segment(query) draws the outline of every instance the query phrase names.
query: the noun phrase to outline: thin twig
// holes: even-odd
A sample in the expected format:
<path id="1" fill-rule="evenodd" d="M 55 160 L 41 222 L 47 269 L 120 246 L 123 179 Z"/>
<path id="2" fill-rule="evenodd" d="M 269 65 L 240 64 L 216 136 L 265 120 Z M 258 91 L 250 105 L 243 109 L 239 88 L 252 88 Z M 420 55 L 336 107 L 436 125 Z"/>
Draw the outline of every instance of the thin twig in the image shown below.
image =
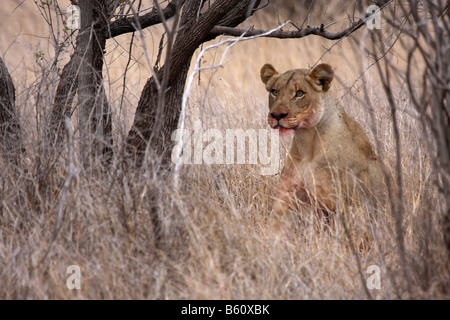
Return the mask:
<path id="1" fill-rule="evenodd" d="M 183 131 L 185 127 L 187 99 L 189 97 L 192 86 L 193 81 L 197 73 L 203 70 L 209 70 L 218 68 L 223 66 L 223 62 L 229 49 L 235 45 L 236 43 L 257 38 L 266 36 L 271 33 L 279 30 L 291 22 L 290 19 L 284 23 L 280 25 L 276 28 L 269 30 L 264 34 L 247 37 L 246 33 L 252 29 L 250 28 L 244 31 L 239 38 L 235 39 L 227 39 L 220 42 L 216 44 L 211 45 L 201 50 L 195 64 L 194 69 L 189 76 L 187 82 L 186 89 L 183 95 L 182 103 L 181 118 L 180 132 L 184 132 Z M 221 59 L 217 65 L 210 66 L 204 67 L 200 67 L 200 62 L 205 52 L 219 47 L 225 44 L 229 44 L 222 55 Z M 179 159 L 181 155 L 183 143 L 183 134 L 180 135 L 175 155 L 175 159 Z M 179 175 L 180 161 L 175 162 L 174 177 L 174 183 L 176 187 L 178 187 Z"/>

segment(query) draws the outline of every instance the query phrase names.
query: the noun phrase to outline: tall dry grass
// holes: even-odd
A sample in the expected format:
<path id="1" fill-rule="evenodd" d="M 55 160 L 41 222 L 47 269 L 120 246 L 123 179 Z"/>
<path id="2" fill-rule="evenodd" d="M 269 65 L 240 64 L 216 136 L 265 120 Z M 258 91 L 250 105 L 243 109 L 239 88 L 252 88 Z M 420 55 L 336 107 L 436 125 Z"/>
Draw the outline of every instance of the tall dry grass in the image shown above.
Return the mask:
<path id="1" fill-rule="evenodd" d="M 163 179 L 154 174 L 154 166 L 148 165 L 138 172 L 121 166 L 122 142 L 132 121 L 133 109 L 149 73 L 137 41 L 127 82 L 125 103 L 121 104 L 123 70 L 128 57 L 129 36 L 110 42 L 107 56 L 108 92 L 114 112 L 115 157 L 112 170 L 105 174 L 83 172 L 78 158 L 76 120 L 71 128 L 73 144 L 66 143 L 61 154 L 50 154 L 45 148 L 42 128 L 48 118 L 54 83 L 47 65 L 36 69 L 35 78 L 24 77 L 25 71 L 14 57 L 6 55 L 5 64 L 18 66 L 10 69 L 18 92 L 17 103 L 28 153 L 19 165 L 0 163 L 0 298 L 7 299 L 349 299 L 449 298 L 449 264 L 442 238 L 440 209 L 442 202 L 431 180 L 433 174 L 429 156 L 425 151 L 418 120 L 406 91 L 401 84 L 395 89 L 399 112 L 404 193 L 403 235 L 406 255 L 401 259 L 394 219 L 387 203 L 380 203 L 377 209 L 363 205 L 347 208 L 335 216 L 331 228 L 306 211 L 285 218 L 283 231 L 272 230 L 266 223 L 279 176 L 261 176 L 259 165 L 186 165 L 181 168 L 180 185 L 176 189 L 170 176 Z M 191 93 L 187 111 L 187 128 L 191 130 L 193 121 L 201 120 L 204 129 L 251 128 L 266 128 L 267 96 L 259 77 L 259 69 L 266 62 L 272 63 L 281 71 L 314 64 L 333 43 L 314 37 L 298 40 L 259 39 L 237 44 L 226 56 L 223 68 L 201 73 Z M 349 40 L 343 40 L 324 56 L 323 60 L 333 65 L 338 78 L 333 84 L 333 92 L 347 112 L 361 123 L 375 144 L 388 171 L 395 173 L 395 149 L 389 105 L 373 70 L 366 71 L 366 82 L 356 81 L 364 68 L 360 47 Z M 81 290 L 70 290 L 66 287 L 67 269 L 71 264 L 81 267 Z M 371 264 L 381 267 L 381 289 L 366 289 L 367 269 Z M 257 15 L 248 24 L 276 26 L 277 18 Z M 162 221 L 160 245 L 156 246 L 153 218 L 155 208 Z M 224 49 L 205 55 L 202 64 L 213 65 L 219 58 Z M 149 51 L 154 53 L 158 45 L 149 35 L 147 45 Z M 76 175 L 69 188 L 63 186 L 70 173 Z M 284 155 L 291 141 L 284 139 L 281 151 Z M 366 94 L 374 108 L 374 119 L 369 111 Z M 27 52 L 24 57 L 31 65 L 33 58 Z M 32 5 L 20 9 L 35 12 Z M 2 40 L 0 52 L 5 52 L 5 44 Z M 73 157 L 71 170 L 69 155 Z"/>

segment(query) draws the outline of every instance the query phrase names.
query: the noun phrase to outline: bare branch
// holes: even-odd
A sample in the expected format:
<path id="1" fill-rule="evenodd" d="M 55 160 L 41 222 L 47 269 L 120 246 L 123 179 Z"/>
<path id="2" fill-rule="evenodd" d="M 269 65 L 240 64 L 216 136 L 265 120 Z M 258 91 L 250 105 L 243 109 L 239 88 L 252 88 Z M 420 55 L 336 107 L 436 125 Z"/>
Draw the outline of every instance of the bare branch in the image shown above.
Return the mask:
<path id="1" fill-rule="evenodd" d="M 260 36 L 264 34 L 264 37 L 268 37 L 284 39 L 297 38 L 302 38 L 311 35 L 317 35 L 330 40 L 335 40 L 340 39 L 349 35 L 354 32 L 360 28 L 365 24 L 365 20 L 360 19 L 357 23 L 353 24 L 349 27 L 339 32 L 335 33 L 330 32 L 325 30 L 324 26 L 313 27 L 309 27 L 294 31 L 287 31 L 279 30 L 272 33 L 267 32 L 271 30 L 261 29 L 253 29 L 246 32 L 246 37 L 255 36 Z M 246 30 L 242 29 L 219 26 L 215 26 L 210 33 L 215 36 L 222 35 L 235 36 L 237 37 L 242 35 Z"/>
<path id="2" fill-rule="evenodd" d="M 221 35 L 224 35 L 240 37 L 245 32 L 246 37 L 265 35 L 263 36 L 268 37 L 284 39 L 297 38 L 302 38 L 311 35 L 316 35 L 331 40 L 337 40 L 346 37 L 359 29 L 366 24 L 367 19 L 370 15 L 367 13 L 365 17 L 353 23 L 347 28 L 339 32 L 334 33 L 325 30 L 330 26 L 335 23 L 331 23 L 326 26 L 325 25 L 302 28 L 298 28 L 294 31 L 277 30 L 276 32 L 269 33 L 270 30 L 262 29 L 252 29 L 246 32 L 246 30 L 218 25 L 213 28 L 210 33 L 213 37 Z M 386 1 L 379 1 L 381 11 L 385 6 L 391 2 L 391 0 Z"/>
<path id="3" fill-rule="evenodd" d="M 184 0 L 173 0 L 168 3 L 166 7 L 160 11 L 159 7 L 155 6 L 150 12 L 144 15 L 138 17 L 139 23 L 142 29 L 144 29 L 150 26 L 158 24 L 163 22 L 163 18 L 166 20 L 172 17 L 176 14 L 178 2 L 184 2 Z M 135 16 L 116 20 L 111 23 L 108 38 L 112 38 L 122 34 L 136 31 L 136 20 Z"/>
<path id="4" fill-rule="evenodd" d="M 246 30 L 244 33 L 237 39 L 226 39 L 216 44 L 211 45 L 201 50 L 196 60 L 195 66 L 193 71 L 191 72 L 187 81 L 187 86 L 182 99 L 180 132 L 183 132 L 185 125 L 186 117 L 187 101 L 190 94 L 193 82 L 196 74 L 203 70 L 209 70 L 218 68 L 223 67 L 223 63 L 229 49 L 239 42 L 253 39 L 267 35 L 265 34 L 250 37 L 246 37 Z M 200 63 L 203 56 L 205 52 L 217 48 L 225 44 L 228 44 L 223 53 L 220 62 L 216 65 L 204 67 L 200 67 Z M 180 162 L 177 160 L 180 158 L 182 149 L 183 141 L 183 136 L 181 133 L 178 143 L 174 159 L 177 159 L 175 166 L 174 184 L 178 189 L 179 174 L 179 170 Z M 275 31 L 279 30 L 289 23 L 291 21 L 287 21 L 276 28 L 268 31 L 268 33 L 277 32 Z"/>

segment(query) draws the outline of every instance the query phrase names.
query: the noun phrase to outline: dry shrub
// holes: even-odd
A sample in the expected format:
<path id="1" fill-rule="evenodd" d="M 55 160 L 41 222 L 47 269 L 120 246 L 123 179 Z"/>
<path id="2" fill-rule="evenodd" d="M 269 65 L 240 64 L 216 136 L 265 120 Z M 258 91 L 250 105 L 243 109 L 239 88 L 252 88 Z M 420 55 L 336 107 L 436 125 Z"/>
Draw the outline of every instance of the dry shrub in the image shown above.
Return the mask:
<path id="1" fill-rule="evenodd" d="M 159 173 L 157 159 L 153 158 L 139 171 L 123 165 L 122 151 L 125 132 L 132 114 L 114 93 L 121 84 L 112 79 L 110 97 L 115 116 L 114 130 L 115 152 L 112 167 L 107 173 L 98 162 L 91 172 L 83 172 L 77 154 L 77 122 L 72 127 L 72 170 L 68 142 L 56 153 L 47 150 L 43 128 L 48 117 L 53 83 L 51 77 L 38 76 L 35 83 L 27 83 L 17 72 L 12 74 L 19 92 L 17 99 L 27 152 L 19 164 L 0 163 L 0 297 L 4 299 L 376 299 L 419 298 L 448 299 L 450 283 L 448 259 L 443 240 L 440 214 L 444 202 L 433 181 L 432 159 L 427 150 L 417 114 L 411 106 L 411 99 L 400 83 L 393 90 L 399 108 L 397 122 L 401 134 L 400 147 L 402 156 L 404 257 L 399 252 L 396 222 L 388 201 L 374 208 L 363 202 L 353 206 L 342 205 L 329 226 L 309 212 L 294 212 L 283 221 L 283 231 L 276 231 L 266 224 L 279 176 L 261 176 L 259 165 L 186 165 L 181 167 L 179 185 L 174 185 L 172 175 Z M 274 63 L 281 71 L 313 64 L 332 43 L 314 38 L 298 40 L 260 39 L 238 45 L 230 52 L 221 70 L 201 73 L 200 83 L 192 91 L 188 109 L 187 128 L 191 129 L 194 121 L 201 120 L 205 128 L 266 128 L 266 93 L 258 78 L 259 68 L 266 62 Z M 392 136 L 392 121 L 390 107 L 375 73 L 369 70 L 364 81 L 358 79 L 364 65 L 358 55 L 359 47 L 344 39 L 324 57 L 334 66 L 340 81 L 335 81 L 333 90 L 345 109 L 366 128 L 389 173 L 396 174 L 395 142 Z M 78 264 L 82 273 L 81 290 L 68 290 L 66 268 Z M 367 267 L 377 265 L 381 270 L 381 290 L 367 289 Z M 138 74 L 140 65 L 130 71 L 130 80 L 142 85 L 146 78 Z M 133 102 L 141 89 L 139 85 L 126 87 Z M 220 52 L 205 57 L 205 64 L 212 64 Z M 117 59 L 109 65 L 117 69 L 124 60 Z M 63 186 L 72 172 L 74 176 L 68 189 Z M 283 141 L 282 154 L 286 152 L 290 141 Z M 268 21 L 277 24 L 275 16 Z"/>

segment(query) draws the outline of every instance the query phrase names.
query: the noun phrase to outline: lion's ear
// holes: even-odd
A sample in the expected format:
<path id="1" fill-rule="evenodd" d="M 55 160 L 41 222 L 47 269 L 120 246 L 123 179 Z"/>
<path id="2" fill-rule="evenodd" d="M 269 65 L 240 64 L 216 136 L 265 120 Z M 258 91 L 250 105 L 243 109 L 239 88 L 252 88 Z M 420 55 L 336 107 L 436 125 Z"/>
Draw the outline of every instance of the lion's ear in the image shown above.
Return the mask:
<path id="1" fill-rule="evenodd" d="M 261 68 L 260 75 L 261 79 L 264 84 L 268 84 L 267 83 L 274 75 L 278 74 L 278 73 L 274 67 L 270 64 L 266 64 Z"/>
<path id="2" fill-rule="evenodd" d="M 310 71 L 306 78 L 316 90 L 321 91 L 325 91 L 325 92 L 330 88 L 331 84 L 332 81 L 334 77 L 334 73 L 330 65 L 326 64 L 318 64 L 314 69 Z"/>

